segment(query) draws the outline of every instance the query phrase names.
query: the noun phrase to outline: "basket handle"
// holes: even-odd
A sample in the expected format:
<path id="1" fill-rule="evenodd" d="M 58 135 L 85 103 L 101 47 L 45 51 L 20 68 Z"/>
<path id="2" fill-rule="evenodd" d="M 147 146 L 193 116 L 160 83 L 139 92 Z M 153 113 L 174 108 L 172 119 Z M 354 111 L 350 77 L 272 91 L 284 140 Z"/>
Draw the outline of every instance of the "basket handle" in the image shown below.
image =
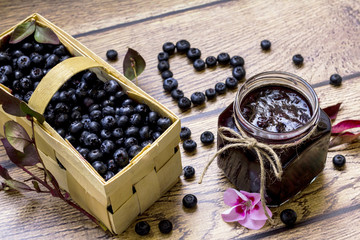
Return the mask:
<path id="1" fill-rule="evenodd" d="M 76 57 L 69 58 L 59 63 L 54 67 L 45 75 L 36 88 L 29 100 L 29 106 L 39 113 L 43 114 L 48 104 L 53 96 L 60 88 L 66 81 L 76 74 L 87 69 L 97 67 L 103 67 L 99 63 L 87 57 L 80 56 Z"/>

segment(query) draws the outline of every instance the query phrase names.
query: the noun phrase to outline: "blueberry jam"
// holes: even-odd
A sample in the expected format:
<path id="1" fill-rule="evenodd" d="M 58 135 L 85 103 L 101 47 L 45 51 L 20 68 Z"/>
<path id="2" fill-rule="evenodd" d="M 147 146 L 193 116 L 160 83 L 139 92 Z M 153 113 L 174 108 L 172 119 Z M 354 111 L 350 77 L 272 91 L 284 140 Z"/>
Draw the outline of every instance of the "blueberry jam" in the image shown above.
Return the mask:
<path id="1" fill-rule="evenodd" d="M 257 127 L 267 131 L 280 133 L 293 131 L 307 123 L 311 117 L 312 113 L 312 110 L 307 100 L 299 93 L 289 88 L 276 86 L 269 86 L 256 89 L 245 96 L 244 100 L 241 104 L 241 113 L 248 122 Z"/>
<path id="2" fill-rule="evenodd" d="M 283 172 L 281 180 L 277 180 L 268 161 L 264 162 L 266 173 L 265 199 L 268 206 L 279 206 L 301 191 L 313 181 L 321 172 L 325 165 L 331 130 L 331 123 L 329 117 L 319 108 L 318 99 L 310 85 L 300 78 L 294 75 L 282 72 L 268 72 L 259 74 L 247 80 L 239 91 L 235 99 L 220 115 L 218 119 L 218 127 L 226 127 L 240 133 L 238 126 L 250 137 L 254 138 L 259 142 L 270 146 L 275 145 L 284 146 L 282 149 L 273 149 L 279 157 L 282 165 Z M 218 156 L 217 163 L 229 180 L 240 190 L 251 192 L 260 192 L 260 164 L 254 148 L 237 147 L 228 149 Z M 218 150 L 224 147 L 228 143 L 218 135 Z M 261 116 L 266 118 L 265 124 L 259 123 Z M 283 145 L 294 142 L 300 143 L 292 146 Z M 231 135 L 226 133 L 227 137 Z"/>

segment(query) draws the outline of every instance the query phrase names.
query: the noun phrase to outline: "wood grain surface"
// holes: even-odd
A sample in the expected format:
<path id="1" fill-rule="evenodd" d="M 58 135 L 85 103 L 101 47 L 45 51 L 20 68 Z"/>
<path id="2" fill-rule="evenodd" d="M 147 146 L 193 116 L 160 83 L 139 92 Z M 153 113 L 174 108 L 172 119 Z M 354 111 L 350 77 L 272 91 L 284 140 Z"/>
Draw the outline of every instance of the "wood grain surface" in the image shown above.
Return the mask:
<path id="1" fill-rule="evenodd" d="M 360 177 L 359 142 L 334 148 L 328 154 L 325 169 L 310 186 L 281 207 L 272 209 L 276 226 L 265 225 L 261 230 L 249 230 L 236 223 L 224 223 L 220 214 L 228 208 L 223 201 L 223 192 L 232 186 L 215 163 L 209 168 L 202 185 L 198 184 L 199 177 L 207 162 L 216 151 L 215 145 L 203 146 L 200 141 L 200 134 L 206 130 L 217 132 L 217 116 L 234 100 L 236 90 L 230 91 L 214 100 L 185 112 L 180 111 L 176 104 L 162 88 L 162 80 L 157 69 L 157 54 L 162 51 L 162 44 L 167 41 L 175 42 L 184 38 L 201 50 L 203 59 L 210 55 L 216 56 L 221 52 L 242 56 L 245 60 L 246 78 L 263 71 L 280 70 L 297 74 L 311 83 L 317 93 L 323 108 L 338 102 L 343 103 L 336 122 L 346 119 L 360 119 L 358 100 L 360 96 L 360 4 L 359 0 L 278 1 L 274 0 L 264 1 L 243 0 L 239 1 L 214 1 L 208 0 L 118 1 L 114 0 L 74 1 L 65 0 L 41 1 L 1 0 L 0 5 L 1 33 L 33 13 L 38 12 L 76 38 L 87 47 L 103 58 L 108 49 L 116 49 L 119 53 L 119 61 L 110 63 L 122 73 L 122 60 L 128 46 L 138 50 L 147 62 L 146 70 L 139 78 L 139 86 L 179 116 L 183 126 L 190 127 L 193 138 L 198 144 L 196 152 L 191 154 L 184 152 L 181 145 L 183 166 L 192 165 L 196 170 L 196 177 L 189 181 L 181 176 L 179 182 L 138 218 L 124 233 L 115 237 L 109 236 L 84 216 L 61 201 L 50 196 L 33 193 L 0 192 L 0 239 L 137 239 L 141 237 L 134 232 L 135 223 L 145 219 L 151 226 L 151 234 L 140 239 L 360 239 Z M 177 55 L 170 59 L 170 68 L 179 83 L 179 87 L 188 98 L 194 91 L 204 91 L 232 75 L 229 67 L 219 67 L 199 73 L 195 71 L 186 57 Z M 280 212 L 287 208 L 295 209 L 298 216 L 297 225 L 289 230 L 280 220 Z M 8 168 L 14 178 L 25 179 L 26 175 L 11 164 L 2 146 L 0 150 L 0 164 Z M 190 211 L 182 207 L 182 197 L 190 192 L 198 197 L 197 209 Z M 175 227 L 170 235 L 161 234 L 158 228 L 159 221 L 165 218 L 171 220 Z M 332 156 L 342 154 L 347 157 L 346 167 L 340 171 L 333 167 Z M 339 87 L 329 86 L 329 78 L 334 72 L 343 76 L 343 84 Z M 303 67 L 296 67 L 292 62 L 292 55 L 303 54 L 305 60 Z M 264 53 L 259 46 L 262 39 L 269 39 L 272 43 L 272 50 Z"/>

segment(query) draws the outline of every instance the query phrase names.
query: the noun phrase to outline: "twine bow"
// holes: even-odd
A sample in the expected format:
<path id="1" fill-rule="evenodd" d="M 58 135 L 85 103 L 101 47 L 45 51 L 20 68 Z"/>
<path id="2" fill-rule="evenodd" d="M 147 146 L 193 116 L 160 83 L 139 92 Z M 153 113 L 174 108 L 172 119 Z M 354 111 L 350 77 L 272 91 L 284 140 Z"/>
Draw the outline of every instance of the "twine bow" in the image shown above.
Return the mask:
<path id="1" fill-rule="evenodd" d="M 292 143 L 287 144 L 275 145 L 270 145 L 259 142 L 254 138 L 247 135 L 242 129 L 239 125 L 236 119 L 234 117 L 234 121 L 240 134 L 232 129 L 225 127 L 220 127 L 218 130 L 219 137 L 223 139 L 227 144 L 217 152 L 215 154 L 209 161 L 205 167 L 198 183 L 201 184 L 205 173 L 216 157 L 221 154 L 225 151 L 232 148 L 237 148 L 241 147 L 251 149 L 255 151 L 260 163 L 260 189 L 261 203 L 265 213 L 270 223 L 275 224 L 271 218 L 268 214 L 266 210 L 265 192 L 266 184 L 266 173 L 264 165 L 265 158 L 269 162 L 276 178 L 280 181 L 283 173 L 281 161 L 280 160 L 274 149 L 278 149 L 285 148 L 297 145 L 305 140 L 311 136 L 316 129 L 315 127 L 300 141 L 296 141 Z M 230 137 L 225 135 L 226 131 L 232 135 Z"/>

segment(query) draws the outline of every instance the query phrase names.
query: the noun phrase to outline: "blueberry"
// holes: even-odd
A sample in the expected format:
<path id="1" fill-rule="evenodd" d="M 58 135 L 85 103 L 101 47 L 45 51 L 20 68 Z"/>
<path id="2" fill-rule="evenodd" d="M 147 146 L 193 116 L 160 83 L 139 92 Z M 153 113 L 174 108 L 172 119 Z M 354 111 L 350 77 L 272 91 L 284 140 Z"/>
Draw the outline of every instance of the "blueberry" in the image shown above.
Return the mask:
<path id="1" fill-rule="evenodd" d="M 115 118 L 112 116 L 106 116 L 102 119 L 101 120 L 101 124 L 104 129 L 111 129 L 115 127 L 116 123 Z"/>
<path id="2" fill-rule="evenodd" d="M 244 59 L 240 56 L 234 55 L 236 56 L 231 57 L 230 61 L 230 65 L 233 67 L 239 66 L 243 66 L 245 62 L 244 63 Z"/>
<path id="3" fill-rule="evenodd" d="M 24 51 L 22 52 L 29 53 L 33 50 L 33 45 L 31 43 L 27 42 L 26 42 L 22 44 L 21 49 L 22 50 Z"/>
<path id="4" fill-rule="evenodd" d="M 108 50 L 107 49 L 106 55 L 107 59 L 113 61 L 117 60 L 118 56 L 118 52 L 116 50 L 112 49 Z"/>
<path id="5" fill-rule="evenodd" d="M 340 86 L 342 82 L 342 77 L 338 74 L 332 74 L 330 77 L 330 84 L 334 86 Z"/>
<path id="6" fill-rule="evenodd" d="M 169 220 L 165 219 L 163 220 L 161 220 L 158 225 L 159 229 L 161 233 L 166 234 L 170 233 L 172 231 L 173 227 L 172 223 Z"/>
<path id="7" fill-rule="evenodd" d="M 12 84 L 12 88 L 13 90 L 18 92 L 19 91 L 21 90 L 20 84 L 20 80 L 14 80 Z M 7 80 L 6 78 L 5 81 Z"/>
<path id="8" fill-rule="evenodd" d="M 186 166 L 183 168 L 183 172 L 184 176 L 186 179 L 191 178 L 195 175 L 195 169 L 191 166 Z"/>
<path id="9" fill-rule="evenodd" d="M 116 171 L 118 167 L 115 161 L 116 160 L 111 159 L 107 161 L 107 167 L 109 171 L 116 172 Z"/>
<path id="10" fill-rule="evenodd" d="M 99 110 L 94 110 L 90 112 L 89 116 L 92 121 L 100 121 L 102 116 L 102 112 Z"/>
<path id="11" fill-rule="evenodd" d="M 104 116 L 109 115 L 114 116 L 115 114 L 115 110 L 114 108 L 110 106 L 107 106 L 103 108 L 102 111 L 102 115 Z"/>
<path id="12" fill-rule="evenodd" d="M 158 55 L 158 59 L 159 63 L 161 61 L 168 61 L 169 57 L 169 54 L 166 52 L 160 52 Z"/>
<path id="13" fill-rule="evenodd" d="M 90 106 L 94 103 L 94 99 L 87 97 L 85 97 L 83 101 L 83 105 L 84 103 L 85 107 L 89 107 Z M 101 110 L 100 113 L 101 115 Z"/>
<path id="14" fill-rule="evenodd" d="M 340 168 L 344 166 L 346 162 L 346 159 L 344 155 L 338 154 L 339 155 L 335 155 L 332 160 L 335 167 Z"/>
<path id="15" fill-rule="evenodd" d="M 56 130 L 58 134 L 62 137 L 65 137 L 66 133 L 64 129 L 62 128 L 60 128 Z"/>
<path id="16" fill-rule="evenodd" d="M 21 71 L 17 70 L 15 70 L 14 73 L 14 79 L 18 80 L 22 78 L 23 77 L 23 73 Z M 5 76 L 4 74 L 3 76 Z"/>
<path id="17" fill-rule="evenodd" d="M 101 131 L 101 127 L 100 123 L 96 122 L 97 121 L 93 121 L 89 123 L 88 126 L 88 130 L 91 132 L 95 133 L 99 133 Z"/>
<path id="18" fill-rule="evenodd" d="M 170 92 L 174 89 L 176 89 L 178 87 L 178 83 L 176 79 L 172 78 L 169 78 L 165 79 L 163 83 L 163 87 L 165 91 Z"/>
<path id="19" fill-rule="evenodd" d="M 112 133 L 111 131 L 106 129 L 102 129 L 100 133 L 100 137 L 103 139 L 110 139 L 112 137 Z"/>
<path id="20" fill-rule="evenodd" d="M 116 121 L 118 127 L 119 127 L 123 128 L 127 126 L 129 122 L 129 120 L 128 116 L 124 115 L 119 117 L 118 117 Z"/>
<path id="21" fill-rule="evenodd" d="M 196 92 L 191 95 L 191 100 L 194 105 L 200 105 L 204 103 L 205 101 L 205 97 L 204 93 L 200 92 Z"/>
<path id="22" fill-rule="evenodd" d="M 176 45 L 177 52 L 182 53 L 186 53 L 190 48 L 190 43 L 186 40 L 181 40 L 177 42 Z"/>
<path id="23" fill-rule="evenodd" d="M 139 113 L 135 113 L 131 115 L 129 119 L 130 124 L 136 126 L 138 126 L 142 124 L 142 118 L 140 114 Z"/>
<path id="24" fill-rule="evenodd" d="M 140 128 L 139 131 L 139 135 L 141 139 L 145 140 L 150 138 L 151 137 L 151 133 L 152 133 L 149 126 L 144 126 Z"/>
<path id="25" fill-rule="evenodd" d="M 31 61 L 32 65 L 38 67 L 42 67 L 43 65 L 44 60 L 42 55 L 37 54 L 31 57 Z"/>
<path id="26" fill-rule="evenodd" d="M 83 128 L 83 124 L 79 121 L 76 121 L 72 122 L 69 128 L 69 132 L 73 134 L 80 134 L 82 132 Z"/>
<path id="27" fill-rule="evenodd" d="M 111 134 L 113 138 L 117 139 L 122 137 L 124 136 L 124 132 L 123 132 L 122 128 L 115 128 L 112 132 Z"/>
<path id="28" fill-rule="evenodd" d="M 142 149 L 143 148 L 147 146 L 148 145 L 152 144 L 153 141 L 151 140 L 145 140 L 147 141 L 143 141 L 141 144 Z"/>
<path id="29" fill-rule="evenodd" d="M 116 104 L 120 104 L 128 97 L 126 93 L 123 91 L 120 91 L 116 92 L 114 96 L 115 96 L 115 100 Z"/>
<path id="30" fill-rule="evenodd" d="M 206 145 L 210 144 L 214 142 L 214 137 L 213 133 L 209 131 L 206 131 L 202 133 L 200 137 L 201 142 Z"/>
<path id="31" fill-rule="evenodd" d="M 115 145 L 113 141 L 109 140 L 104 140 L 101 145 L 100 148 L 101 152 L 105 154 L 110 154 L 114 151 L 115 147 Z"/>
<path id="32" fill-rule="evenodd" d="M 86 148 L 80 148 L 78 149 L 77 149 L 80 154 L 81 154 L 86 160 L 88 155 L 90 151 L 90 150 Z"/>
<path id="33" fill-rule="evenodd" d="M 85 81 L 87 83 L 91 83 L 97 80 L 97 77 L 95 73 L 90 71 L 87 71 L 82 75 L 81 80 Z"/>
<path id="34" fill-rule="evenodd" d="M 67 54 L 67 51 L 64 45 L 61 45 L 57 47 L 53 50 L 53 53 L 57 55 L 59 57 L 63 56 Z"/>
<path id="35" fill-rule="evenodd" d="M 143 148 L 138 145 L 134 145 L 130 147 L 128 151 L 129 157 L 132 158 L 136 156 L 142 149 Z"/>
<path id="36" fill-rule="evenodd" d="M 270 50 L 271 46 L 271 42 L 268 40 L 262 40 L 260 44 L 260 45 L 262 49 L 263 50 L 265 51 Z"/>
<path id="37" fill-rule="evenodd" d="M 217 60 L 214 56 L 210 56 L 205 59 L 205 61 L 208 68 L 213 67 L 217 65 Z"/>
<path id="38" fill-rule="evenodd" d="M 33 46 L 35 52 L 39 53 L 43 53 L 45 49 L 44 45 L 40 43 L 35 43 Z"/>
<path id="39" fill-rule="evenodd" d="M 159 71 L 162 72 L 168 70 L 169 70 L 170 66 L 168 61 L 162 60 L 164 61 L 160 61 L 158 64 L 158 66 L 157 66 Z"/>
<path id="40" fill-rule="evenodd" d="M 151 124 L 156 124 L 159 117 L 158 113 L 154 112 L 155 111 L 150 111 L 148 115 L 150 125 Z"/>
<path id="41" fill-rule="evenodd" d="M 297 54 L 293 56 L 292 59 L 294 64 L 298 66 L 302 65 L 304 60 L 305 59 L 301 56 L 303 55 Z"/>
<path id="42" fill-rule="evenodd" d="M 104 175 L 104 180 L 106 181 L 110 180 L 113 176 L 115 176 L 114 172 L 112 171 L 107 171 Z"/>
<path id="43" fill-rule="evenodd" d="M 235 79 L 240 80 L 244 78 L 246 74 L 246 73 L 245 69 L 241 66 L 236 66 L 238 67 L 234 67 L 232 71 L 232 74 Z"/>
<path id="44" fill-rule="evenodd" d="M 188 139 L 183 142 L 183 147 L 186 152 L 193 152 L 196 148 L 197 146 L 196 142 L 190 139 Z"/>
<path id="45" fill-rule="evenodd" d="M 230 61 L 230 57 L 228 53 L 223 53 L 225 52 L 221 53 L 217 56 L 217 62 L 221 65 L 227 65 Z"/>
<path id="46" fill-rule="evenodd" d="M 7 85 L 9 81 L 8 77 L 5 75 L 0 75 L 0 83 L 4 85 Z"/>
<path id="47" fill-rule="evenodd" d="M 171 91 L 171 95 L 174 100 L 178 100 L 183 97 L 184 97 L 184 94 L 182 90 L 178 89 L 174 89 Z"/>
<path id="48" fill-rule="evenodd" d="M 178 107 L 182 110 L 184 111 L 190 109 L 191 105 L 191 103 L 190 99 L 186 97 L 183 97 L 179 99 L 178 103 Z"/>
<path id="49" fill-rule="evenodd" d="M 185 140 L 190 138 L 191 134 L 191 130 L 187 127 L 181 127 L 180 138 L 181 140 Z"/>
<path id="50" fill-rule="evenodd" d="M 94 161 L 92 164 L 93 168 L 100 174 L 101 174 L 101 175 L 106 173 L 107 169 L 107 167 L 103 162 L 99 161 Z"/>
<path id="51" fill-rule="evenodd" d="M 150 225 L 145 221 L 141 221 L 137 223 L 136 222 L 135 228 L 135 232 L 139 235 L 143 236 L 148 234 L 150 231 Z"/>
<path id="52" fill-rule="evenodd" d="M 129 137 L 137 137 L 139 133 L 139 128 L 134 126 L 132 126 L 128 127 L 125 131 L 125 135 Z"/>
<path id="53" fill-rule="evenodd" d="M 43 76 L 43 71 L 39 68 L 33 68 L 30 73 L 30 76 L 33 81 L 37 81 L 41 80 L 41 79 Z"/>
<path id="54" fill-rule="evenodd" d="M 106 93 L 111 94 L 115 94 L 118 90 L 122 90 L 119 88 L 121 88 L 118 82 L 114 80 L 110 80 L 104 83 L 104 89 Z"/>
<path id="55" fill-rule="evenodd" d="M 90 163 L 92 163 L 96 161 L 100 161 L 102 159 L 103 155 L 103 153 L 98 149 L 92 149 L 94 150 L 90 150 L 88 154 L 87 159 Z M 105 167 L 107 166 L 104 163 Z M 101 173 L 99 174 L 104 174 L 102 173 Z"/>
<path id="56" fill-rule="evenodd" d="M 290 227 L 294 225 L 297 219 L 297 215 L 295 211 L 291 209 L 286 209 L 281 212 L 280 217 L 281 221 L 287 226 Z"/>
<path id="57" fill-rule="evenodd" d="M 0 52 L 0 64 L 3 65 L 10 63 L 11 59 L 11 58 L 8 54 L 7 52 Z M 19 50 L 18 52 L 20 53 L 17 55 L 13 54 L 13 56 L 17 58 L 23 55 L 21 51 Z"/>
<path id="58" fill-rule="evenodd" d="M 153 132 L 152 135 L 153 140 L 155 140 L 161 136 L 161 133 L 156 131 L 157 132 Z"/>
<path id="59" fill-rule="evenodd" d="M 144 104 L 138 104 L 134 107 L 134 111 L 137 113 L 141 114 L 141 116 L 145 116 L 150 110 L 148 106 Z"/>
<path id="60" fill-rule="evenodd" d="M 201 51 L 197 48 L 191 48 L 187 51 L 187 55 L 188 59 L 192 60 L 190 61 L 195 61 L 195 60 L 200 58 L 201 56 Z"/>
<path id="61" fill-rule="evenodd" d="M 113 101 L 109 99 L 106 99 L 101 103 L 102 107 L 110 106 L 114 106 L 114 102 Z"/>
<path id="62" fill-rule="evenodd" d="M 17 58 L 24 55 L 24 53 L 20 50 L 14 50 L 11 54 L 11 55 L 13 58 Z M 2 61 L 2 53 L 0 53 L 0 64 Z M 8 62 L 10 61 L 10 57 L 8 56 L 9 58 L 7 62 Z M 3 62 L 3 64 L 6 63 L 6 62 Z"/>
<path id="63" fill-rule="evenodd" d="M 172 124 L 172 123 L 170 119 L 166 117 L 162 117 L 158 119 L 157 122 L 157 126 L 159 126 L 163 132 L 164 131 Z"/>
<path id="64" fill-rule="evenodd" d="M 121 116 L 128 116 L 128 117 L 134 113 L 134 108 L 130 105 L 124 107 L 120 107 L 118 111 L 116 111 L 116 115 L 117 114 Z"/>
<path id="65" fill-rule="evenodd" d="M 216 96 L 217 92 L 214 90 L 216 89 L 210 88 L 206 90 L 205 93 L 206 96 L 208 100 L 214 99 Z"/>
<path id="66" fill-rule="evenodd" d="M 182 202 L 184 207 L 187 208 L 194 208 L 197 204 L 197 199 L 195 195 L 191 194 L 188 194 L 184 196 Z"/>
<path id="67" fill-rule="evenodd" d="M 238 82 L 235 78 L 231 77 L 228 77 L 225 82 L 226 87 L 229 89 L 235 89 L 237 87 L 238 83 Z"/>
<path id="68" fill-rule="evenodd" d="M 201 59 L 196 59 L 193 64 L 193 67 L 196 69 L 194 70 L 201 71 L 205 69 L 205 62 Z"/>
<path id="69" fill-rule="evenodd" d="M 161 75 L 162 79 L 165 80 L 165 79 L 173 77 L 173 73 L 169 70 L 166 70 L 162 72 Z"/>
<path id="70" fill-rule="evenodd" d="M 218 94 L 222 94 L 226 93 L 226 85 L 224 83 L 218 82 L 220 83 L 216 83 L 215 88 L 216 93 Z"/>
<path id="71" fill-rule="evenodd" d="M 84 139 L 84 142 L 85 146 L 91 147 L 95 148 L 100 146 L 101 144 L 101 142 L 97 135 L 93 133 L 89 133 Z"/>
<path id="72" fill-rule="evenodd" d="M 46 69 L 54 67 L 59 61 L 59 57 L 57 55 L 53 54 L 51 54 L 47 59 L 46 57 L 45 64 L 45 68 L 48 68 Z"/>
<path id="73" fill-rule="evenodd" d="M 114 160 L 117 164 L 118 166 L 122 168 L 129 164 L 129 158 L 127 152 L 123 149 L 119 148 L 121 149 L 117 149 L 114 153 L 113 156 Z"/>
<path id="74" fill-rule="evenodd" d="M 68 114 L 64 113 L 59 113 L 61 114 L 57 114 L 55 118 L 55 125 L 58 126 L 63 126 L 64 124 L 68 124 L 68 120 L 69 118 Z"/>
<path id="75" fill-rule="evenodd" d="M 6 66 L 1 66 L 0 69 L 0 75 L 4 75 L 8 76 L 12 74 L 13 71 L 11 66 L 9 65 L 4 65 Z"/>
<path id="76" fill-rule="evenodd" d="M 124 107 L 129 106 L 134 107 L 136 104 L 137 103 L 133 100 L 129 98 L 125 99 L 122 103 L 123 108 Z"/>
<path id="77" fill-rule="evenodd" d="M 175 45 L 171 42 L 168 42 L 164 43 L 162 47 L 163 51 L 169 54 L 170 55 L 172 55 L 175 51 Z"/>
<path id="78" fill-rule="evenodd" d="M 29 68 L 31 63 L 30 59 L 28 58 L 30 57 L 28 57 L 24 55 L 24 56 L 19 57 L 17 60 L 17 65 L 20 70 L 25 70 Z"/>
<path id="79" fill-rule="evenodd" d="M 66 55 L 62 56 L 61 56 L 59 60 L 59 62 L 61 62 L 71 57 L 72 56 Z"/>
<path id="80" fill-rule="evenodd" d="M 24 98 L 23 98 L 25 102 L 29 102 L 30 99 L 33 92 L 34 91 L 28 91 L 24 96 Z"/>

